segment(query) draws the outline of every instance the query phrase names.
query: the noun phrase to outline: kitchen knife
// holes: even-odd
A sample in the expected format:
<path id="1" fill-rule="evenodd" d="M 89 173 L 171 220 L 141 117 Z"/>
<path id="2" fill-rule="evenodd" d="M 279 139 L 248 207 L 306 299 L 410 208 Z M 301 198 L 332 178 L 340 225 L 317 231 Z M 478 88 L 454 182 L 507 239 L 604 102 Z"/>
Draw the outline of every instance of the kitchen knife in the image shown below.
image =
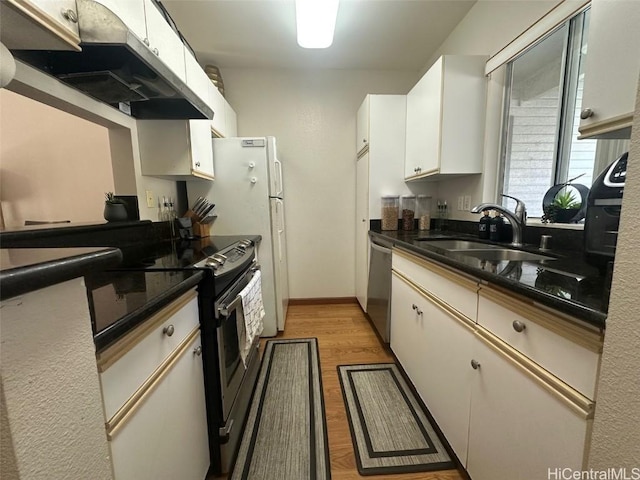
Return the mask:
<path id="1" fill-rule="evenodd" d="M 205 200 L 204 197 L 198 197 L 198 198 L 194 204 L 193 205 L 191 209 L 194 213 L 197 213 L 198 208 L 200 207 Z"/>
<path id="2" fill-rule="evenodd" d="M 196 212 L 197 215 L 202 218 L 204 215 L 203 216 L 204 211 L 208 208 L 209 202 L 206 200 L 204 200 L 198 208 Z"/>
<path id="3" fill-rule="evenodd" d="M 204 210 L 200 216 L 204 218 L 205 217 L 208 215 L 215 206 L 215 204 L 208 204 L 208 205 Z"/>

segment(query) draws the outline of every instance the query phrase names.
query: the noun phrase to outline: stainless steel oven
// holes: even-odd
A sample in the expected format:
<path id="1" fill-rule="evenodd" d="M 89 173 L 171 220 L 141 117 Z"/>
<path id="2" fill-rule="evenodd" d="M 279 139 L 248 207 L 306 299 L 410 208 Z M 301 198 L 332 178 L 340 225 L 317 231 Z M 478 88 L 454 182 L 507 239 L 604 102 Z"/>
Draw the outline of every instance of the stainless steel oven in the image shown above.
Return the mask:
<path id="1" fill-rule="evenodd" d="M 248 270 L 225 291 L 221 295 L 216 301 L 214 307 L 215 317 L 219 326 L 217 331 L 218 359 L 224 425 L 219 428 L 219 432 L 222 437 L 229 436 L 229 441 L 225 444 L 222 463 L 225 464 L 229 462 L 235 448 L 236 438 L 242 427 L 242 418 L 238 418 L 239 413 L 243 415 L 251 395 L 251 388 L 242 388 L 246 382 L 247 387 L 254 385 L 257 372 L 259 339 L 255 338 L 246 360 L 246 367 L 241 358 L 240 343 L 245 341 L 246 335 L 245 323 L 241 293 L 252 279 L 259 268 L 255 260 Z"/>

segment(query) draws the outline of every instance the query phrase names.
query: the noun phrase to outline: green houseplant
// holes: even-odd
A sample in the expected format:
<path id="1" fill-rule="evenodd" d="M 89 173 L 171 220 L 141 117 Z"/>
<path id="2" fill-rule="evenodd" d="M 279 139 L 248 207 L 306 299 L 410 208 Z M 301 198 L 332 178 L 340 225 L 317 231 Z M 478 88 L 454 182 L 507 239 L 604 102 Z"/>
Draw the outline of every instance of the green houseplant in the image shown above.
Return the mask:
<path id="1" fill-rule="evenodd" d="M 582 206 L 582 202 L 578 200 L 573 192 L 569 190 L 565 187 L 556 194 L 551 204 L 543 206 L 544 214 L 544 219 L 545 219 L 553 223 L 569 223 L 576 217 Z"/>
<path id="2" fill-rule="evenodd" d="M 113 192 L 105 192 L 105 199 L 104 218 L 109 222 L 125 221 L 128 217 L 124 202 L 121 199 L 115 198 Z"/>

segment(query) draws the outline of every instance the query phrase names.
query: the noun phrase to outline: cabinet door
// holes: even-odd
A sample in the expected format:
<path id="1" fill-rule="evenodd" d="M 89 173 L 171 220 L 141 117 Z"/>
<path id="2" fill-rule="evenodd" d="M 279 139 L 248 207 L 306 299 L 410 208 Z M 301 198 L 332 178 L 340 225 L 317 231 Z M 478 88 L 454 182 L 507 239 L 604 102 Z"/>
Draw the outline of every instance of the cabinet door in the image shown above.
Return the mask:
<path id="1" fill-rule="evenodd" d="M 180 39 L 167 22 L 152 0 L 145 0 L 145 15 L 147 31 L 147 37 L 149 41 L 149 47 L 182 81 L 186 81 L 185 66 L 184 47 Z"/>
<path id="2" fill-rule="evenodd" d="M 424 354 L 423 374 L 426 379 L 426 388 L 422 394 L 426 405 L 457 455 L 463 462 L 467 457 L 469 417 L 470 408 L 472 371 L 469 367 L 468 357 L 474 343 L 473 327 L 468 322 L 453 317 L 431 301 L 425 301 L 423 314 L 425 326 L 425 336 L 422 347 Z"/>
<path id="3" fill-rule="evenodd" d="M 144 0 L 129 0 L 125 1 L 117 0 L 95 0 L 106 7 L 122 20 L 122 21 L 139 39 L 144 41 L 147 37 L 147 33 L 145 17 L 145 11 Z"/>
<path id="4" fill-rule="evenodd" d="M 212 179 L 214 178 L 214 168 L 213 159 L 212 138 L 209 120 L 190 120 L 189 125 L 192 171 L 196 174 Z"/>
<path id="5" fill-rule="evenodd" d="M 357 160 L 356 191 L 356 259 L 355 263 L 356 279 L 356 296 L 363 310 L 367 311 L 368 261 L 368 255 L 369 241 L 368 237 L 369 221 L 368 209 L 369 205 L 368 199 L 369 195 L 369 154 L 367 153 Z"/>
<path id="6" fill-rule="evenodd" d="M 226 101 L 220 92 L 214 84 L 210 82 L 209 91 L 210 101 L 210 105 L 214 112 L 213 118 L 211 121 L 211 127 L 216 137 L 226 137 L 226 107 L 225 105 Z"/>
<path id="7" fill-rule="evenodd" d="M 369 132 L 370 110 L 370 95 L 367 94 L 357 113 L 356 132 L 356 152 L 359 153 L 364 149 L 369 146 Z"/>
<path id="8" fill-rule="evenodd" d="M 73 36 L 78 37 L 79 35 L 76 4 L 75 0 L 29 0 L 29 3 L 33 4 L 40 10 L 48 15 L 58 24 L 70 32 Z"/>
<path id="9" fill-rule="evenodd" d="M 440 140 L 441 130 L 440 126 L 442 91 L 442 75 L 443 61 L 442 56 L 425 74 L 411 90 L 407 96 L 406 152 L 405 157 L 405 178 L 422 174 L 438 169 L 440 158 Z"/>
<path id="10" fill-rule="evenodd" d="M 390 346 L 422 399 L 425 400 L 424 393 L 429 386 L 424 371 L 426 359 L 425 350 L 425 344 L 427 337 L 424 315 L 419 314 L 420 311 L 424 312 L 426 308 L 426 300 L 398 276 L 393 273 L 392 278 L 391 323 Z"/>
<path id="11" fill-rule="evenodd" d="M 233 137 L 237 137 L 237 117 L 236 113 L 229 103 L 225 99 L 225 137 L 229 138 Z"/>
<path id="12" fill-rule="evenodd" d="M 184 51 L 185 60 L 186 82 L 188 87 L 205 103 L 209 104 L 210 98 L 209 85 L 212 84 L 208 77 L 191 52 L 185 47 L 183 47 Z"/>
<path id="13" fill-rule="evenodd" d="M 579 130 L 582 135 L 598 135 L 622 127 L 630 127 L 635 106 L 638 78 L 640 71 L 640 31 L 637 27 L 640 22 L 640 6 L 636 0 L 592 0 L 591 5 L 591 16 L 588 37 L 588 51 L 585 62 L 584 89 L 582 104 L 582 110 L 589 109 L 593 112 L 591 116 L 581 120 Z"/>
<path id="14" fill-rule="evenodd" d="M 159 379 L 159 383 L 133 412 L 119 431 L 115 432 L 111 441 L 111 449 L 115 476 L 118 480 L 167 479 L 202 480 L 206 475 L 209 465 L 209 455 L 202 358 L 196 351 L 200 345 L 199 333 L 164 376 Z"/>
<path id="15" fill-rule="evenodd" d="M 478 362 L 480 367 L 473 371 L 472 394 L 467 471 L 474 480 L 529 480 L 535 478 L 548 478 L 549 469 L 560 468 L 579 470 L 583 468 L 583 457 L 588 434 L 588 421 L 534 380 L 509 359 L 496 351 L 479 338 L 475 340 L 473 356 L 467 357 Z"/>

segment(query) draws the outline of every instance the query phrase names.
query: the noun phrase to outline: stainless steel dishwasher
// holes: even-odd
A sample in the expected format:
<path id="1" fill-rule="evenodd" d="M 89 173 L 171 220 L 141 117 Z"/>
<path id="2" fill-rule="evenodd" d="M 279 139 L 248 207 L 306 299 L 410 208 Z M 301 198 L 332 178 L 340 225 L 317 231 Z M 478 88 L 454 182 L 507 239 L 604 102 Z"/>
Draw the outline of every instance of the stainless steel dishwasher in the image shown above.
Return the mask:
<path id="1" fill-rule="evenodd" d="M 390 310 L 391 288 L 391 250 L 392 244 L 378 238 L 374 238 L 370 237 L 371 243 L 367 298 L 367 313 L 371 321 L 377 330 L 383 342 L 389 343 L 390 339 Z"/>

